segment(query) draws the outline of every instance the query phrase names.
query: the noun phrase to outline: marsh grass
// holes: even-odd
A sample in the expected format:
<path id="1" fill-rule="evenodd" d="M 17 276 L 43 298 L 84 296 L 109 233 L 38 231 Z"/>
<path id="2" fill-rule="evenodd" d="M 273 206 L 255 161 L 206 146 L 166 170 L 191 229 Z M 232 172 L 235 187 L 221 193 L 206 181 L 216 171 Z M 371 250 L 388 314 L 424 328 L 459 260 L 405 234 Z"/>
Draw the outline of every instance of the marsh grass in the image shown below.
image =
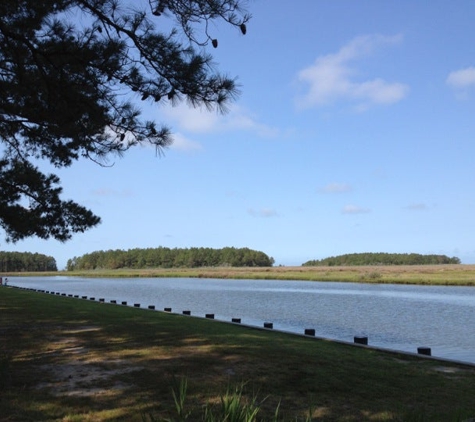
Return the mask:
<path id="1" fill-rule="evenodd" d="M 210 413 L 225 407 L 236 407 L 238 403 L 259 407 L 259 420 L 274 421 L 277 408 L 279 420 L 286 421 L 320 420 L 331 421 L 398 421 L 419 413 L 428 421 L 463 421 L 475 417 L 475 368 L 400 354 L 388 353 L 272 331 L 267 331 L 206 319 L 51 295 L 11 288 L 0 288 L 0 356 L 8 356 L 3 371 L 11 376 L 7 385 L 0 384 L 0 415 L 3 420 L 30 421 L 142 421 L 142 415 L 152 415 L 157 420 L 174 420 L 177 416 L 177 398 L 180 408 L 193 411 L 193 420 L 201 420 L 207 405 Z M 175 379 L 187 378 L 186 395 L 177 390 L 174 398 L 172 391 Z M 246 386 L 240 390 L 223 391 L 223 386 Z M 256 393 L 266 400 L 255 401 Z M 221 397 L 228 397 L 225 406 Z"/>
<path id="2" fill-rule="evenodd" d="M 283 280 L 330 281 L 376 283 L 419 284 L 444 285 L 458 285 L 475 286 L 475 265 L 421 265 L 395 266 L 350 266 L 328 267 L 261 267 L 257 268 L 245 267 L 182 268 L 160 269 L 162 268 L 144 269 L 96 270 L 75 272 L 41 273 L 20 273 L 16 275 L 60 275 L 90 277 L 180 277 L 234 279 L 262 279 Z"/>

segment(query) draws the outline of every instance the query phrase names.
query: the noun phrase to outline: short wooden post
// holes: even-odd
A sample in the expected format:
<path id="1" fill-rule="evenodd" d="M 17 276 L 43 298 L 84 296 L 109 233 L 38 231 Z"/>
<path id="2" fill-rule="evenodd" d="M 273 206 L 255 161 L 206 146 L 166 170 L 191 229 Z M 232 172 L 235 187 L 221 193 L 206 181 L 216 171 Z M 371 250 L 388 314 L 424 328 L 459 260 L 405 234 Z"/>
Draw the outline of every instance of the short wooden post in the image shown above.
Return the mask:
<path id="1" fill-rule="evenodd" d="M 304 332 L 305 335 L 311 336 L 315 336 L 315 329 L 305 329 Z"/>
<path id="2" fill-rule="evenodd" d="M 123 305 L 127 305 L 127 301 L 122 301 L 121 304 Z"/>
<path id="3" fill-rule="evenodd" d="M 354 338 L 354 342 L 355 344 L 368 345 L 368 337 L 364 336 L 355 336 Z"/>
<path id="4" fill-rule="evenodd" d="M 183 315 L 191 315 L 191 311 L 189 310 L 184 310 L 183 313 Z"/>
<path id="5" fill-rule="evenodd" d="M 154 305 L 150 305 L 149 304 L 148 309 L 153 310 L 155 310 L 155 306 Z"/>
<path id="6" fill-rule="evenodd" d="M 241 318 L 232 318 L 232 322 L 235 323 L 241 323 Z"/>
<path id="7" fill-rule="evenodd" d="M 264 328 L 273 329 L 273 323 L 271 322 L 264 322 Z"/>
<path id="8" fill-rule="evenodd" d="M 171 312 L 172 310 L 172 308 L 167 307 L 163 309 L 165 310 L 163 311 L 167 312 Z"/>
<path id="9" fill-rule="evenodd" d="M 417 350 L 418 354 L 429 356 L 431 356 L 431 348 L 427 347 L 418 347 Z"/>
<path id="10" fill-rule="evenodd" d="M 208 314 L 207 314 L 204 316 L 208 319 L 214 319 L 215 315 L 210 313 Z"/>

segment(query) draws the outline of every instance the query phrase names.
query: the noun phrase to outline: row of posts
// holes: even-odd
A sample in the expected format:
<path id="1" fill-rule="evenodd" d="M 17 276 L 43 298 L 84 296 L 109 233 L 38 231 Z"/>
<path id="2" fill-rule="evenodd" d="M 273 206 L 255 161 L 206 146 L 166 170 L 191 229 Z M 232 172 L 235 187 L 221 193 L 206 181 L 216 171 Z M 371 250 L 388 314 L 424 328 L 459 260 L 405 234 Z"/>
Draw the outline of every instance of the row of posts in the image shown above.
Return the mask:
<path id="1" fill-rule="evenodd" d="M 356 344 L 365 346 L 368 345 L 368 336 L 354 336 L 354 343 Z M 431 348 L 427 347 L 417 347 L 417 353 L 421 355 L 431 356 Z M 52 292 L 43 290 L 36 290 L 36 291 L 44 293 L 79 298 L 79 295 L 75 295 L 56 292 Z M 309 336 L 315 336 L 316 334 L 315 329 L 308 328 L 304 330 L 304 335 Z M 273 322 L 264 322 L 263 328 L 268 329 L 273 329 Z M 210 313 L 205 314 L 205 318 L 210 319 L 214 319 L 215 315 Z M 241 318 L 232 318 L 231 323 L 241 323 Z M 181 313 L 184 315 L 191 315 L 191 310 L 185 310 Z M 168 307 L 164 308 L 164 312 L 172 312 L 172 308 Z M 134 303 L 133 307 L 139 308 L 141 307 L 141 303 Z M 155 310 L 155 305 L 149 305 L 148 308 L 150 310 Z M 98 298 L 100 303 L 104 303 L 106 299 L 102 298 Z M 117 304 L 117 300 L 111 300 L 110 303 L 113 304 Z M 127 306 L 127 301 L 122 301 L 121 305 Z M 89 297 L 89 300 L 94 301 L 96 297 Z M 81 299 L 88 299 L 88 296 L 81 296 Z M 28 289 L 30 290 L 34 290 L 36 289 Z"/>

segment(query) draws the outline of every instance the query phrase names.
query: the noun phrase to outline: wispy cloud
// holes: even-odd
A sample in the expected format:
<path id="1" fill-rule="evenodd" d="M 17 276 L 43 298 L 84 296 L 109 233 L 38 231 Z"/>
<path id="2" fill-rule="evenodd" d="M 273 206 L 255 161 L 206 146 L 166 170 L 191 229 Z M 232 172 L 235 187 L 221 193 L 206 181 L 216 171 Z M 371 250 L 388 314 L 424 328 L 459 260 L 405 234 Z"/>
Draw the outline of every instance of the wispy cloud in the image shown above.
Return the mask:
<path id="1" fill-rule="evenodd" d="M 468 92 L 470 88 L 475 88 L 475 67 L 468 67 L 460 70 L 452 71 L 448 76 L 446 80 L 447 85 L 454 89 L 458 98 L 464 99 L 468 96 Z"/>
<path id="2" fill-rule="evenodd" d="M 318 192 L 323 193 L 342 193 L 349 192 L 353 191 L 351 185 L 344 183 L 332 182 L 334 183 L 330 183 L 323 187 L 318 189 Z"/>
<path id="3" fill-rule="evenodd" d="M 351 205 L 347 205 L 342 209 L 342 213 L 345 214 L 360 214 L 369 213 L 371 210 L 367 208 L 359 207 L 361 206 Z"/>
<path id="4" fill-rule="evenodd" d="M 190 107 L 185 104 L 181 104 L 175 107 L 170 107 L 163 110 L 167 120 L 171 120 L 181 130 L 192 133 L 208 133 L 232 131 L 241 130 L 255 132 L 258 136 L 270 138 L 278 136 L 280 132 L 277 128 L 269 126 L 259 121 L 250 111 L 236 105 L 231 106 L 228 113 L 223 115 L 200 108 L 194 108 Z"/>
<path id="5" fill-rule="evenodd" d="M 252 216 L 254 217 L 269 218 L 278 216 L 278 213 L 273 209 L 268 208 L 264 208 L 257 210 L 250 208 L 252 209 L 248 209 L 248 213 Z"/>
<path id="6" fill-rule="evenodd" d="M 402 42 L 402 35 L 391 36 L 370 35 L 357 37 L 341 48 L 337 53 L 325 55 L 318 57 L 314 64 L 300 71 L 297 76 L 297 80 L 306 87 L 306 93 L 297 99 L 297 105 L 302 108 L 327 105 L 339 101 L 350 101 L 355 103 L 358 110 L 363 111 L 374 105 L 387 105 L 395 103 L 407 96 L 409 89 L 407 85 L 397 82 L 388 82 L 379 77 L 369 80 L 357 81 L 355 77 L 356 71 L 351 65 L 359 59 L 372 54 L 379 47 L 391 46 Z"/>
<path id="7" fill-rule="evenodd" d="M 172 149 L 180 151 L 190 152 L 200 150 L 202 149 L 202 145 L 199 143 L 188 138 L 182 134 L 180 133 L 177 133 L 173 134 L 173 144 L 169 147 Z"/>
<path id="8" fill-rule="evenodd" d="M 170 120 L 182 130 L 194 133 L 206 133 L 214 130 L 214 129 L 219 123 L 220 117 L 218 113 L 198 108 L 194 108 L 187 106 L 184 102 L 176 106 L 164 108 L 162 112 L 163 112 L 168 120 Z"/>
<path id="9" fill-rule="evenodd" d="M 469 67 L 467 68 L 451 72 L 448 76 L 446 80 L 447 84 L 453 87 L 458 88 L 466 88 L 471 86 L 475 86 L 475 67 Z"/>

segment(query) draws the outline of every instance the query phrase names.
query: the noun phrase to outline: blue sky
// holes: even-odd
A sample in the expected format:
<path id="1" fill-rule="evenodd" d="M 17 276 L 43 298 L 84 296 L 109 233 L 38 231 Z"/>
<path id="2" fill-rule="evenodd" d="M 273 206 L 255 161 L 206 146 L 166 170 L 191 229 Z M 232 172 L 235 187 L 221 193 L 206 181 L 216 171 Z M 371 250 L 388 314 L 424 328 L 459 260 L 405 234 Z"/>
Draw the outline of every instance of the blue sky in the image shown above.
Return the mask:
<path id="1" fill-rule="evenodd" d="M 54 256 L 61 270 L 69 258 L 97 250 L 155 247 L 247 247 L 263 251 L 283 265 L 299 265 L 308 260 L 353 252 L 436 253 L 459 257 L 465 264 L 475 263 L 475 164 L 475 4 L 471 1 L 384 1 L 256 0 L 248 3 L 252 16 L 246 36 L 222 24 L 211 28 L 220 45 L 212 51 L 221 71 L 238 77 L 242 94 L 226 116 L 180 106 L 141 104 L 145 116 L 172 126 L 176 141 L 161 159 L 148 147 L 137 147 L 106 169 L 82 160 L 60 172 L 65 196 L 90 207 L 103 221 L 101 225 L 64 243 L 31 239 L 13 244 L 0 243 L 2 249 L 45 253 Z"/>

